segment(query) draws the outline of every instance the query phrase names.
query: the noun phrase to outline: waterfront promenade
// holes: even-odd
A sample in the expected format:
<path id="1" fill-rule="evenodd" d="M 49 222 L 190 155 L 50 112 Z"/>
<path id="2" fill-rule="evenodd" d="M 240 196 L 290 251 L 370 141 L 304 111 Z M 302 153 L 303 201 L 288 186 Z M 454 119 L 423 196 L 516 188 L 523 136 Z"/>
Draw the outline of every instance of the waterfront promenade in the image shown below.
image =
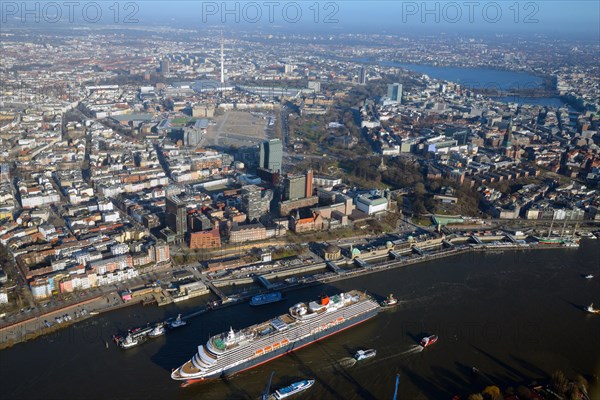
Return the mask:
<path id="1" fill-rule="evenodd" d="M 106 312 L 139 303 L 142 299 L 135 301 L 123 302 L 116 291 L 99 296 L 43 314 L 38 317 L 29 318 L 0 328 L 0 350 L 11 346 L 17 343 L 33 339 L 39 336 L 47 334 L 81 320 L 102 312 Z M 550 245 L 529 245 L 505 243 L 501 245 L 487 244 L 474 245 L 470 244 L 457 245 L 450 248 L 442 248 L 419 255 L 392 260 L 377 260 L 373 262 L 367 259 L 370 264 L 365 268 L 358 268 L 336 272 L 329 272 L 312 275 L 280 287 L 279 291 L 289 291 L 315 285 L 334 282 L 383 271 L 426 262 L 470 252 L 492 251 L 492 252 L 513 250 L 528 251 L 559 248 L 562 246 Z M 246 301 L 256 293 L 251 292 L 229 294 L 229 297 L 194 311 L 183 316 L 185 320 L 218 309 Z M 76 311 L 79 317 L 63 323 L 55 323 L 55 317 L 59 317 L 65 314 L 74 315 Z M 86 309 L 86 315 L 81 315 L 80 311 Z M 50 327 L 46 326 L 45 321 L 52 323 Z M 212 281 L 212 286 L 218 281 Z"/>

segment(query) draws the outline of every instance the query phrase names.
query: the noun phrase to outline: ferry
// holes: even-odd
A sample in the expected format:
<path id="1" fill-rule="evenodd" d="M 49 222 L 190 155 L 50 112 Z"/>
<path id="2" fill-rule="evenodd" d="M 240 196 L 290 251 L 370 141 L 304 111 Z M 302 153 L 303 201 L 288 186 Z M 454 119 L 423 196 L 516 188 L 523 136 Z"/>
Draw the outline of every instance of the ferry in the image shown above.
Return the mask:
<path id="1" fill-rule="evenodd" d="M 283 296 L 281 292 L 271 292 L 273 293 L 261 294 L 252 297 L 249 304 L 252 306 L 258 306 L 271 303 L 278 302 L 282 300 L 283 300 Z"/>
<path id="2" fill-rule="evenodd" d="M 585 308 L 585 312 L 586 311 L 593 314 L 600 314 L 600 310 L 593 307 L 593 303 L 590 304 L 590 305 Z"/>
<path id="3" fill-rule="evenodd" d="M 389 295 L 385 300 L 381 302 L 381 306 L 384 307 L 392 307 L 398 304 L 398 300 L 392 295 L 394 294 L 389 294 Z"/>
<path id="4" fill-rule="evenodd" d="M 149 337 L 153 338 L 161 336 L 165 334 L 166 332 L 163 323 L 159 323 L 155 325 L 155 326 L 148 334 Z"/>
<path id="5" fill-rule="evenodd" d="M 275 399 L 280 400 L 286 398 L 301 392 L 310 388 L 314 384 L 315 380 L 301 380 L 303 381 L 296 382 L 290 385 L 275 391 Z"/>
<path id="6" fill-rule="evenodd" d="M 181 314 L 178 314 L 177 318 L 173 321 L 169 323 L 169 327 L 172 329 L 173 329 L 184 326 L 188 323 L 187 322 L 181 318 Z"/>
<path id="7" fill-rule="evenodd" d="M 425 337 L 421 340 L 420 345 L 424 348 L 425 348 L 433 344 L 438 341 L 438 336 L 434 335 L 429 336 Z"/>
<path id="8" fill-rule="evenodd" d="M 199 345 L 193 357 L 171 372 L 171 378 L 178 381 L 184 381 L 183 386 L 206 380 L 231 376 L 239 372 L 250 369 L 297 350 L 364 322 L 376 316 L 381 306 L 369 296 L 356 290 L 330 296 L 323 296 L 317 301 L 303 302 L 290 307 L 288 313 L 277 316 L 267 321 L 236 331 L 232 328 L 227 332 L 211 337 L 205 344 Z"/>
<path id="9" fill-rule="evenodd" d="M 376 355 L 376 350 L 374 349 L 370 349 L 366 350 L 360 350 L 356 353 L 354 357 L 356 361 L 360 361 L 366 359 L 377 356 Z"/>

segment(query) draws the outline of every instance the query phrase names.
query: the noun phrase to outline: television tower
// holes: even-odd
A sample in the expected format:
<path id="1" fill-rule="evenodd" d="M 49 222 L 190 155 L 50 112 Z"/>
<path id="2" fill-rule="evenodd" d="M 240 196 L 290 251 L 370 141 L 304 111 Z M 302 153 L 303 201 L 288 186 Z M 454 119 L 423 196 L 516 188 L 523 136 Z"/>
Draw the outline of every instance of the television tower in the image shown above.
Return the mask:
<path id="1" fill-rule="evenodd" d="M 221 84 L 224 84 L 225 82 L 224 71 L 224 49 L 223 34 L 221 31 L 221 56 L 220 60 L 221 76 Z"/>

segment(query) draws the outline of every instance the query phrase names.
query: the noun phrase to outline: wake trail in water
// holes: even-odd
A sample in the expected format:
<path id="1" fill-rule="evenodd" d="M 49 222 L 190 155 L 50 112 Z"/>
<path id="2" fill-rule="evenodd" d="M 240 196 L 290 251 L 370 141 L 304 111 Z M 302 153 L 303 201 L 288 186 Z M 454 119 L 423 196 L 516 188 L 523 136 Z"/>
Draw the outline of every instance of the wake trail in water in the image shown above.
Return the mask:
<path id="1" fill-rule="evenodd" d="M 335 364 L 336 367 L 348 368 L 353 366 L 357 363 L 356 359 L 355 359 L 351 357 L 345 357 L 341 359 L 336 361 Z"/>
<path id="2" fill-rule="evenodd" d="M 407 350 L 401 353 L 401 355 L 407 355 L 419 353 L 423 350 L 423 347 L 420 345 L 413 345 Z"/>
<path id="3" fill-rule="evenodd" d="M 378 363 L 391 359 L 397 358 L 404 359 L 419 353 L 423 351 L 423 347 L 419 345 L 412 345 L 407 349 L 403 351 L 389 355 L 385 357 L 377 357 L 371 362 Z M 344 369 L 353 367 L 357 364 L 357 360 L 351 357 L 345 357 L 334 362 L 331 366 L 334 370 L 340 368 Z"/>
<path id="4" fill-rule="evenodd" d="M 414 345 L 409 348 L 408 349 L 398 353 L 392 354 L 388 356 L 380 358 L 378 358 L 374 361 L 378 362 L 382 362 L 390 359 L 397 358 L 404 359 L 416 354 L 420 353 L 423 349 L 423 347 L 419 345 Z"/>

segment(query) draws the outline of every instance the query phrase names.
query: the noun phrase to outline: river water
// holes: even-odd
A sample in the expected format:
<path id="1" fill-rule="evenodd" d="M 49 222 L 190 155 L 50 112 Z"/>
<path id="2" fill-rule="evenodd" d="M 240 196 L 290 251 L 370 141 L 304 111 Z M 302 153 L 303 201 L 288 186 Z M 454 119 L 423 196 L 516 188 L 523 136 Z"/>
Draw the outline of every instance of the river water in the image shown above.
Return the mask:
<path id="1" fill-rule="evenodd" d="M 509 90 L 514 89 L 537 89 L 543 87 L 543 78 L 524 72 L 511 71 L 480 67 L 474 68 L 439 66 L 390 62 L 381 61 L 380 64 L 385 66 L 398 67 L 428 75 L 433 78 L 445 80 L 458 83 L 464 87 L 468 88 L 487 89 Z"/>
<path id="2" fill-rule="evenodd" d="M 393 61 L 380 61 L 378 64 L 389 67 L 398 67 L 430 76 L 432 78 L 444 80 L 458 83 L 466 88 L 477 89 L 494 89 L 503 91 L 518 90 L 526 90 L 543 88 L 543 78 L 526 72 L 510 71 L 490 68 L 476 67 L 469 68 L 463 67 L 433 66 L 435 65 L 401 63 Z M 556 96 L 544 97 L 505 96 L 503 97 L 492 97 L 493 100 L 508 103 L 517 103 L 521 104 L 545 106 L 556 108 L 564 107 L 565 105 L 561 98 Z M 372 60 L 362 58 L 354 60 L 360 62 L 371 62 Z"/>
<path id="3" fill-rule="evenodd" d="M 600 305 L 600 242 L 590 240 L 583 243 L 579 250 L 567 249 L 496 253 L 470 253 L 355 278 L 327 285 L 304 288 L 288 293 L 288 301 L 255 308 L 242 304 L 197 317 L 187 326 L 127 351 L 118 350 L 111 342 L 108 350 L 104 344 L 116 331 L 192 310 L 207 299 L 197 299 L 180 305 L 160 308 L 135 306 L 95 317 L 49 336 L 0 352 L 0 378 L 2 399 L 258 399 L 272 371 L 276 372 L 272 383 L 275 388 L 303 378 L 315 378 L 318 382 L 308 391 L 294 398 L 301 399 L 392 399 L 396 374 L 400 372 L 399 399 L 444 399 L 478 390 L 492 382 L 502 385 L 544 377 L 559 367 L 568 374 L 600 375 L 600 316 L 584 313 L 581 308 L 593 301 Z M 184 389 L 169 378 L 171 369 L 188 360 L 209 336 L 233 328 L 238 329 L 285 312 L 291 304 L 312 299 L 320 294 L 353 289 L 366 290 L 378 298 L 393 293 L 404 302 L 393 311 L 385 311 L 369 321 L 291 354 L 223 381 L 196 384 Z M 349 359 L 359 348 L 376 348 L 377 357 L 354 364 Z M 437 334 L 441 339 L 435 344 L 420 352 L 417 343 L 425 334 Z M 596 279 L 586 281 L 581 275 L 595 273 Z M 470 371 L 474 365 L 482 372 L 476 376 Z"/>

